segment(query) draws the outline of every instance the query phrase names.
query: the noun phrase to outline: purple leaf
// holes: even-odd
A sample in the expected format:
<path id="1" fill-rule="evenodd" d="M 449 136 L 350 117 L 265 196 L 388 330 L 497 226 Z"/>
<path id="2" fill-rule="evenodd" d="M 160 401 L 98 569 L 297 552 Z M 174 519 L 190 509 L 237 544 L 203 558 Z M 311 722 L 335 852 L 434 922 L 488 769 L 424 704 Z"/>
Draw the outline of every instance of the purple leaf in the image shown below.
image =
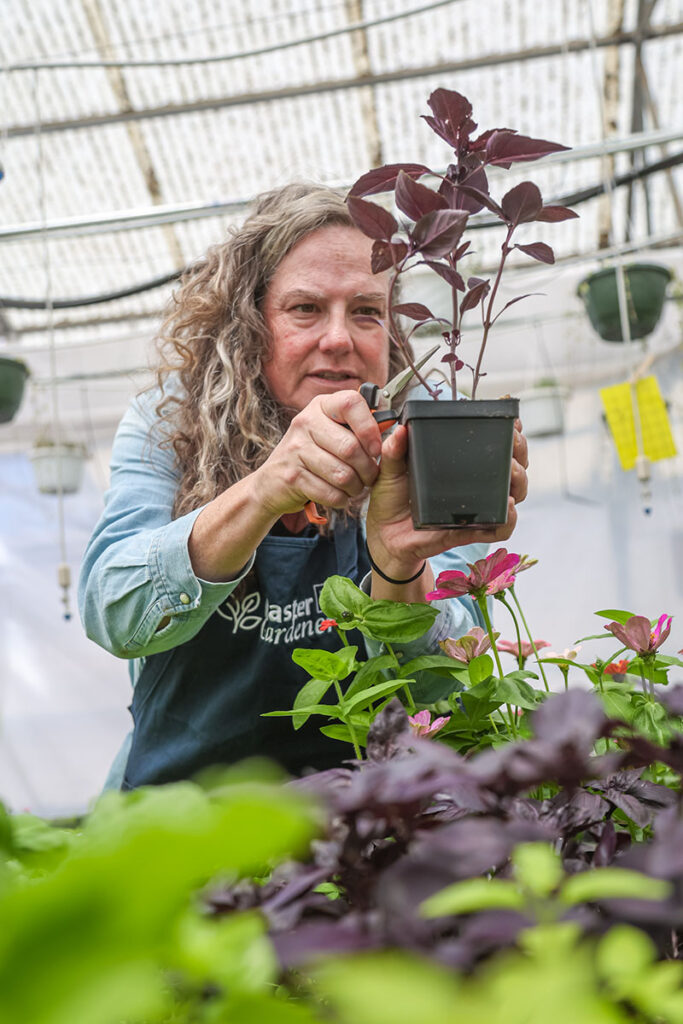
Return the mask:
<path id="1" fill-rule="evenodd" d="M 455 251 L 453 255 L 454 261 L 460 260 L 465 253 L 469 250 L 471 243 L 469 240 L 460 245 Z"/>
<path id="2" fill-rule="evenodd" d="M 466 144 L 470 134 L 478 125 L 471 119 L 472 107 L 467 98 L 455 91 L 438 88 L 429 96 L 428 103 L 434 116 L 423 115 L 425 120 L 435 132 L 455 149 L 460 150 Z"/>
<path id="3" fill-rule="evenodd" d="M 411 237 L 414 248 L 427 257 L 441 257 L 453 250 L 463 233 L 468 215 L 461 211 L 447 210 L 435 210 L 421 217 L 414 227 Z"/>
<path id="4" fill-rule="evenodd" d="M 500 310 L 497 315 L 495 319 L 496 319 L 509 307 L 517 302 L 521 301 L 521 300 L 534 295 L 540 295 L 544 293 L 526 293 L 526 294 L 516 297 L 508 301 Z"/>
<path id="5" fill-rule="evenodd" d="M 357 198 L 349 197 L 346 201 L 350 213 L 358 228 L 365 234 L 374 239 L 390 242 L 393 235 L 398 229 L 398 225 L 393 215 L 379 205 Z"/>
<path id="6" fill-rule="evenodd" d="M 484 168 L 478 167 L 472 173 L 468 174 L 461 185 L 449 178 L 445 178 L 440 186 L 439 191 L 446 199 L 449 207 L 453 209 L 462 209 L 471 214 L 479 212 L 484 204 L 466 192 L 464 186 L 474 188 L 488 196 L 488 180 Z"/>
<path id="7" fill-rule="evenodd" d="M 450 266 L 446 264 L 428 260 L 425 260 L 424 263 L 438 274 L 451 286 L 461 291 L 465 291 L 465 284 L 461 274 Z"/>
<path id="8" fill-rule="evenodd" d="M 467 310 L 476 307 L 484 298 L 490 289 L 489 281 L 485 280 L 483 281 L 479 280 L 466 294 L 463 299 L 460 306 L 460 312 L 461 316 Z"/>
<path id="9" fill-rule="evenodd" d="M 419 178 L 424 174 L 431 173 L 429 168 L 422 164 L 408 163 L 399 163 L 386 165 L 372 170 L 361 176 L 354 184 L 349 192 L 349 196 L 361 196 L 390 191 L 394 188 L 399 173 L 403 171 L 412 178 Z"/>
<path id="10" fill-rule="evenodd" d="M 573 210 L 567 207 L 558 205 L 545 205 L 536 218 L 537 221 L 553 222 L 557 222 L 569 219 L 578 218 L 579 215 Z"/>
<path id="11" fill-rule="evenodd" d="M 441 362 L 448 363 L 455 363 L 456 372 L 463 368 L 465 364 L 462 360 L 457 357 L 455 353 L 448 353 L 442 357 Z"/>
<path id="12" fill-rule="evenodd" d="M 548 264 L 552 264 L 555 262 L 553 250 L 550 246 L 542 242 L 538 242 L 524 245 L 520 244 L 513 246 L 535 259 Z"/>
<path id="13" fill-rule="evenodd" d="M 546 700 L 533 714 L 533 726 L 536 738 L 558 744 L 575 743 L 578 748 L 587 752 L 592 748 L 594 741 L 602 735 L 607 723 L 607 719 L 600 703 L 594 694 L 577 689 L 554 695 Z"/>
<path id="14" fill-rule="evenodd" d="M 495 132 L 508 132 L 512 134 L 517 134 L 515 129 L 501 128 L 499 129 L 490 129 L 483 132 L 475 139 L 471 141 L 469 149 L 472 154 L 486 149 L 487 142 Z"/>
<path id="15" fill-rule="evenodd" d="M 501 207 L 486 193 L 470 185 L 458 185 L 458 190 L 475 200 L 481 207 L 484 206 L 496 215 L 500 219 L 504 221 L 506 218 Z"/>
<path id="16" fill-rule="evenodd" d="M 571 147 L 543 140 L 535 139 L 514 133 L 508 130 L 496 130 L 487 140 L 485 152 L 485 163 L 507 167 L 513 162 L 528 161 L 538 159 L 553 152 L 565 151 Z"/>
<path id="17" fill-rule="evenodd" d="M 398 264 L 406 256 L 408 249 L 407 244 L 401 241 L 397 242 L 388 242 L 381 240 L 376 240 L 373 244 L 371 255 L 371 268 L 373 273 L 377 274 L 389 268 Z"/>
<path id="18" fill-rule="evenodd" d="M 604 867 L 612 864 L 617 847 L 617 839 L 615 827 L 612 821 L 608 820 L 604 826 L 601 837 L 595 849 L 592 864 L 595 867 Z"/>
<path id="19" fill-rule="evenodd" d="M 521 223 L 535 221 L 543 206 L 541 192 L 533 182 L 525 181 L 510 190 L 503 198 L 501 204 L 503 212 L 508 223 L 515 226 Z"/>
<path id="20" fill-rule="evenodd" d="M 666 707 L 670 714 L 678 716 L 683 716 L 683 684 L 676 684 L 667 691 L 657 693 L 658 700 Z"/>
<path id="21" fill-rule="evenodd" d="M 476 276 L 470 276 L 467 281 L 467 288 L 470 289 L 482 283 L 486 280 Z"/>
<path id="22" fill-rule="evenodd" d="M 395 193 L 396 206 L 411 219 L 417 221 L 424 215 L 434 210 L 446 208 L 448 204 L 443 195 L 415 181 L 405 172 L 401 171 L 396 182 Z"/>
<path id="23" fill-rule="evenodd" d="M 434 319 L 434 314 L 425 306 L 417 302 L 403 303 L 392 306 L 392 312 L 398 314 L 408 317 L 408 318 L 421 321 L 429 319 Z"/>

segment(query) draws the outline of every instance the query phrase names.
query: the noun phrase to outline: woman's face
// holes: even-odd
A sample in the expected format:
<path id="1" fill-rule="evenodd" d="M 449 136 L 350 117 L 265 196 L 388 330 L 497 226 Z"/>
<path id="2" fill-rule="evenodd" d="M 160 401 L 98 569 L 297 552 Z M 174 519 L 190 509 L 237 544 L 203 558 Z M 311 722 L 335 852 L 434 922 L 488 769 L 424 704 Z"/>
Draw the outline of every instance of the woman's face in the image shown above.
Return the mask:
<path id="1" fill-rule="evenodd" d="M 372 241 L 355 228 L 341 225 L 330 225 L 312 232 L 299 241 L 280 263 L 267 289 L 264 305 L 264 316 L 272 337 L 269 359 L 264 364 L 265 379 L 272 395 L 284 407 L 298 413 L 317 395 L 358 388 L 365 380 L 383 386 L 388 378 L 389 344 L 386 332 L 379 324 L 358 319 L 369 316 L 384 320 L 387 312 L 388 274 L 373 275 L 370 261 Z"/>

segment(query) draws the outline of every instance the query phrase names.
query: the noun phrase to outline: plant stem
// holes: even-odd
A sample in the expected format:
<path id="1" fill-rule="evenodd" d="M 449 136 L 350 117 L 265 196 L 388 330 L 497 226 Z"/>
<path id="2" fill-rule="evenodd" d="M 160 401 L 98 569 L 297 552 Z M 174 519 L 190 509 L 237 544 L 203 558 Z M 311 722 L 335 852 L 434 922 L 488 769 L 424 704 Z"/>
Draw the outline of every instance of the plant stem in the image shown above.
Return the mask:
<path id="1" fill-rule="evenodd" d="M 513 234 L 514 226 L 509 226 L 506 238 L 501 247 L 502 251 L 502 255 L 490 297 L 485 317 L 484 326 L 484 331 L 474 374 L 472 399 L 475 399 L 477 386 L 481 375 L 480 370 L 487 342 L 489 332 L 492 325 L 491 316 L 494 302 L 500 282 L 505 262 L 510 251 L 509 242 Z"/>
<path id="2" fill-rule="evenodd" d="M 355 731 L 355 730 L 349 718 L 348 720 L 341 712 L 339 717 L 340 717 L 343 723 L 347 726 L 355 752 L 356 759 L 362 760 L 362 755 Z M 344 696 L 339 681 L 335 679 L 334 684 L 340 706 L 340 708 L 343 708 Z"/>
<path id="3" fill-rule="evenodd" d="M 534 653 L 543 681 L 546 691 L 550 693 L 550 688 L 542 665 L 541 663 L 536 645 L 528 626 L 519 602 L 513 584 L 509 589 L 518 611 Z"/>
<path id="4" fill-rule="evenodd" d="M 494 655 L 500 679 L 503 679 L 504 674 L 498 650 L 495 643 L 491 620 L 489 614 L 485 596 L 475 598 L 482 613 Z M 516 726 L 511 706 L 506 703 L 510 726 L 513 738 L 517 739 L 518 737 Z"/>
<path id="5" fill-rule="evenodd" d="M 401 671 L 401 667 L 390 643 L 384 640 L 384 646 L 393 659 L 394 661 L 395 669 L 400 679 Z M 416 713 L 416 707 L 407 682 L 402 688 L 407 700 L 409 709 L 412 713 Z"/>
<path id="6" fill-rule="evenodd" d="M 504 591 L 495 596 L 501 601 L 511 614 L 513 621 L 517 638 L 518 650 L 518 665 L 519 669 L 524 669 L 525 660 L 522 654 L 522 646 L 521 635 L 518 622 L 513 609 L 504 596 Z"/>
<path id="7" fill-rule="evenodd" d="M 336 631 L 341 641 L 344 646 L 350 646 L 348 640 L 346 636 L 346 632 L 338 627 L 337 626 Z"/>
<path id="8" fill-rule="evenodd" d="M 394 289 L 399 276 L 405 268 L 407 262 L 411 255 L 409 252 L 394 270 L 390 281 L 388 301 L 389 339 L 398 347 L 419 383 L 425 387 L 432 399 L 438 399 L 438 390 L 432 387 L 417 368 L 408 345 L 404 344 L 402 336 L 392 312 Z"/>

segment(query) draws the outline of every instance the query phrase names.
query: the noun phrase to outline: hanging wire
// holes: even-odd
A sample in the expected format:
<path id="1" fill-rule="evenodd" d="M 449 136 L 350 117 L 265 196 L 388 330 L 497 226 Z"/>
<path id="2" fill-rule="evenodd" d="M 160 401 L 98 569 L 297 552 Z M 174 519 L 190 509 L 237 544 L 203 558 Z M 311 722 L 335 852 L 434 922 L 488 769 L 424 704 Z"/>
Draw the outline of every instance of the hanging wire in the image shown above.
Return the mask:
<path id="1" fill-rule="evenodd" d="M 641 417 L 637 396 L 637 385 L 630 382 L 630 394 L 636 441 L 636 470 L 640 486 L 643 509 L 644 514 L 649 515 L 652 511 L 651 501 L 652 497 L 650 485 L 651 477 L 650 462 L 644 452 Z M 600 80 L 597 52 L 597 39 L 595 30 L 591 0 L 583 0 L 588 19 L 591 61 L 593 76 L 601 119 L 602 140 L 606 141 L 607 131 L 607 124 L 603 93 Z M 624 260 L 621 254 L 615 256 L 615 271 L 620 322 L 623 341 L 627 350 L 633 343 L 628 312 L 626 276 L 624 270 Z M 601 159 L 605 190 L 610 208 L 610 235 L 613 233 L 615 208 L 614 197 L 615 193 L 613 176 L 609 172 L 608 158 L 604 153 Z M 610 243 L 615 240 L 611 236 Z"/>
<path id="2" fill-rule="evenodd" d="M 307 45 L 327 39 L 348 34 L 430 12 L 439 8 L 450 5 L 459 0 L 432 0 L 431 3 L 415 8 L 349 24 L 317 34 L 250 50 L 228 54 L 199 57 L 189 57 L 147 60 L 102 60 L 25 62 L 6 66 L 8 71 L 14 71 L 96 68 L 151 68 L 214 64 L 278 53 L 284 50 L 303 45 Z"/>
<path id="3" fill-rule="evenodd" d="M 53 441 L 58 446 L 61 442 L 59 418 L 57 384 L 57 361 L 54 328 L 54 312 L 52 300 L 52 271 L 48 236 L 44 230 L 42 237 L 42 249 L 45 286 L 50 377 L 50 400 Z M 66 621 L 71 618 L 70 599 L 71 574 L 67 558 L 64 505 L 63 470 L 63 460 L 58 447 L 56 449 L 58 534 L 60 556 L 61 560 L 57 568 L 57 582 L 62 591 L 63 616 Z M 37 151 L 38 189 L 38 202 L 40 217 L 43 225 L 47 225 L 47 206 L 45 182 L 45 158 L 41 127 L 42 123 L 40 99 L 40 71 L 36 68 L 32 77 L 35 114 L 35 132 Z"/>

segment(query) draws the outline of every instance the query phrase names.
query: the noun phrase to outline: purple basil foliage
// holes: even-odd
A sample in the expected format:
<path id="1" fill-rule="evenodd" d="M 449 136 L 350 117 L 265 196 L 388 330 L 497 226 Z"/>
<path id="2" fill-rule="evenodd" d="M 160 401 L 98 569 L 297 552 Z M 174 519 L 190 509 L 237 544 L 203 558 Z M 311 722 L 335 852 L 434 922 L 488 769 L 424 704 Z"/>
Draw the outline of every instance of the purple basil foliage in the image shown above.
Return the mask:
<path id="1" fill-rule="evenodd" d="M 661 956 L 678 955 L 679 930 L 683 931 L 683 810 L 679 792 L 642 777 L 645 768 L 654 763 L 683 770 L 683 743 L 677 734 L 666 748 L 633 733 L 625 722 L 607 718 L 594 694 L 577 690 L 552 696 L 532 714 L 533 737 L 465 758 L 443 743 L 413 736 L 403 706 L 395 698 L 375 719 L 368 737 L 368 760 L 296 780 L 289 785 L 315 796 L 326 812 L 325 832 L 311 844 L 307 859 L 279 866 L 263 885 L 246 881 L 210 893 L 207 907 L 218 915 L 257 907 L 265 917 L 283 971 L 295 970 L 320 956 L 398 947 L 465 971 L 488 956 L 515 944 L 519 931 L 537 922 L 537 904 L 531 898 L 526 909 L 491 908 L 427 919 L 420 910 L 424 900 L 453 883 L 475 878 L 511 877 L 511 854 L 519 843 L 542 842 L 558 850 L 566 876 L 601 867 L 624 866 L 672 883 L 671 896 L 664 900 L 599 899 L 560 910 L 561 918 L 574 921 L 587 933 L 600 934 L 616 923 L 627 923 L 642 929 L 654 940 Z M 594 747 L 611 738 L 611 753 L 597 756 Z"/>
<path id="2" fill-rule="evenodd" d="M 427 99 L 432 114 L 422 116 L 433 131 L 451 147 L 454 159 L 441 174 L 420 163 L 396 163 L 368 171 L 354 183 L 347 199 L 349 210 L 358 228 L 373 239 L 372 270 L 377 273 L 392 269 L 388 322 L 389 336 L 403 351 L 409 365 L 415 369 L 411 354 L 395 319 L 406 310 L 392 300 L 397 277 L 415 265 L 426 265 L 449 283 L 452 293 L 452 318 L 442 333 L 449 349 L 443 360 L 450 373 L 452 397 L 456 398 L 456 372 L 467 365 L 473 376 L 472 398 L 483 375 L 482 362 L 491 327 L 506 308 L 527 295 L 515 297 L 494 315 L 494 303 L 507 257 L 515 248 L 541 263 L 554 263 L 553 249 L 544 242 L 512 243 L 512 237 L 519 225 L 536 222 L 554 223 L 578 216 L 570 208 L 544 203 L 539 189 L 532 181 L 523 181 L 508 191 L 499 202 L 490 195 L 486 167 L 510 168 L 515 163 L 533 161 L 569 147 L 549 141 L 524 136 L 509 128 L 490 129 L 478 134 L 470 101 L 458 92 L 438 88 Z M 485 209 L 494 215 L 506 232 L 494 281 L 471 279 L 467 285 L 459 264 L 470 254 L 470 241 L 462 241 L 469 216 Z M 475 366 L 465 364 L 455 353 L 461 341 L 463 315 L 480 308 L 483 334 Z M 396 208 L 405 218 L 405 235 L 400 234 L 397 220 L 384 207 L 364 197 L 393 190 Z M 421 324 L 437 320 L 424 306 L 406 341 Z M 439 394 L 416 370 L 417 376 L 435 399 Z M 439 183 L 434 188 L 419 180 L 427 175 Z"/>

